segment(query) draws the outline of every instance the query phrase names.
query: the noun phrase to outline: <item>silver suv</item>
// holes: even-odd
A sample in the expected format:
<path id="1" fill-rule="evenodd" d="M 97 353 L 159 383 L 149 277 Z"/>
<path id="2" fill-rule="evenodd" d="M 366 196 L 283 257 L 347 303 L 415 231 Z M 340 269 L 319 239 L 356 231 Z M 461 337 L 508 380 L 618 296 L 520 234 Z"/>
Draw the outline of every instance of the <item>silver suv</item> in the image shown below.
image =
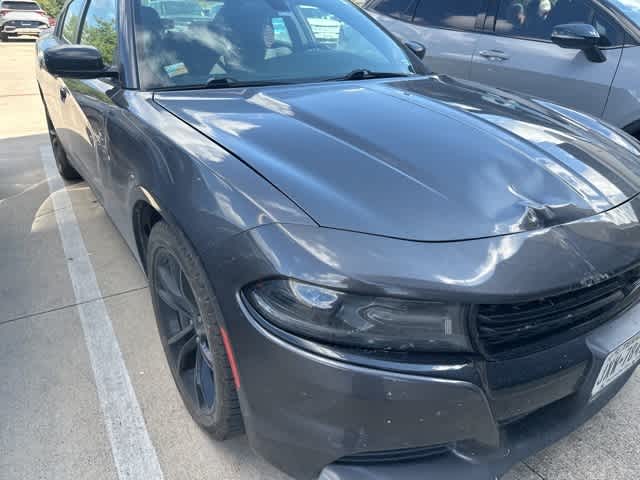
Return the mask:
<path id="1" fill-rule="evenodd" d="M 38 36 L 42 30 L 49 28 L 50 22 L 46 14 L 39 4 L 31 0 L 6 0 L 0 2 L 0 41 L 7 41 L 10 36 L 28 35 L 33 36 Z"/>
<path id="2" fill-rule="evenodd" d="M 424 60 L 433 71 L 471 80 L 543 98 L 600 117 L 640 138 L 640 0 L 371 0 L 364 6 L 371 14 L 401 39 L 420 41 L 426 45 L 427 54 Z"/>

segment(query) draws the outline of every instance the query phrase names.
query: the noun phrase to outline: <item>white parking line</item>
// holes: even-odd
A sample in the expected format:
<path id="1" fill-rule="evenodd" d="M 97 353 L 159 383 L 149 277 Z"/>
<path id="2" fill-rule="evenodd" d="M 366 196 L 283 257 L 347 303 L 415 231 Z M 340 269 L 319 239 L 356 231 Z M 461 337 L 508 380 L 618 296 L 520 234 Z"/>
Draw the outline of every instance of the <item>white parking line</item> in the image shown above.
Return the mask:
<path id="1" fill-rule="evenodd" d="M 76 300 L 77 306 L 94 375 L 98 397 L 118 474 L 119 480 L 162 480 L 163 474 L 154 447 L 149 437 L 143 416 L 134 391 L 105 305 L 77 221 L 68 193 L 57 171 L 53 153 L 49 146 L 42 146 L 40 150 L 42 163 L 48 182 L 58 227 Z"/>

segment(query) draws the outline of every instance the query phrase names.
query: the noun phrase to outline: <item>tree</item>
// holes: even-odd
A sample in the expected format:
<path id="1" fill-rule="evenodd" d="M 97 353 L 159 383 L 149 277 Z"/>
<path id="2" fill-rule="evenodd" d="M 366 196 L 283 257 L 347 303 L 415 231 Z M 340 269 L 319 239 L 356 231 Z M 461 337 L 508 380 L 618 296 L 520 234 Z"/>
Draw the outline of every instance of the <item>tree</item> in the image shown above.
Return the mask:
<path id="1" fill-rule="evenodd" d="M 105 65 L 112 65 L 117 42 L 117 36 L 115 26 L 115 19 L 104 19 L 94 18 L 91 22 L 89 18 L 84 26 L 81 37 L 81 43 L 96 47 L 101 53 Z"/>
<path id="2" fill-rule="evenodd" d="M 65 2 L 65 0 L 39 0 L 40 5 L 46 13 L 54 17 L 57 17 Z"/>

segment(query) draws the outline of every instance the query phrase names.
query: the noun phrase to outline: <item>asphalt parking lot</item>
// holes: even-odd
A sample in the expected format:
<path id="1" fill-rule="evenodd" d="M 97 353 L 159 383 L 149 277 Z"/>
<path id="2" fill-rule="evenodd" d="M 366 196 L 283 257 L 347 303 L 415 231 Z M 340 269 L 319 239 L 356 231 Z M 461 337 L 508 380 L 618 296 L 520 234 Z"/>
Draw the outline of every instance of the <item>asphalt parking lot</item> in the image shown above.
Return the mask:
<path id="1" fill-rule="evenodd" d="M 115 461 L 105 418 L 114 412 L 99 394 L 96 373 L 101 368 L 92 363 L 90 340 L 80 314 L 93 303 L 104 305 L 110 323 L 144 424 L 131 438 L 149 437 L 151 449 L 132 450 L 132 461 L 158 463 L 161 470 L 154 478 L 179 479 L 281 479 L 288 478 L 253 454 L 244 436 L 221 444 L 209 439 L 190 419 L 174 387 L 160 345 L 143 273 L 85 183 L 67 183 L 64 188 L 71 204 L 54 201 L 61 192 L 50 189 L 59 182 L 47 177 L 44 166 L 50 153 L 43 112 L 34 77 L 34 46 L 31 40 L 0 43 L 0 479 L 139 479 L 134 471 Z M 561 479 L 640 479 L 640 421 L 640 377 L 637 373 L 623 391 L 603 411 L 574 434 L 516 467 L 506 478 L 510 480 Z M 80 298 L 70 275 L 75 258 L 66 255 L 60 231 L 62 218 L 76 223 L 94 273 L 99 295 L 95 298 Z M 111 420 L 126 423 L 128 416 Z"/>

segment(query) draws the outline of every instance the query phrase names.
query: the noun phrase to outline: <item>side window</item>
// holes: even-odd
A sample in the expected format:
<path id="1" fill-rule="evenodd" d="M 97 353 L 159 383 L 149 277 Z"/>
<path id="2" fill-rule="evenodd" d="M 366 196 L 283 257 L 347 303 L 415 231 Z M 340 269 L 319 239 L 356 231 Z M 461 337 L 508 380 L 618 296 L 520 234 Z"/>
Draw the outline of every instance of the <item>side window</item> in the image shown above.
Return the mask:
<path id="1" fill-rule="evenodd" d="M 300 4 L 299 11 L 305 21 L 308 32 L 311 36 L 311 41 L 317 45 L 323 48 L 331 49 L 355 56 L 360 56 L 376 61 L 384 62 L 385 60 L 381 53 L 370 40 L 357 30 L 352 24 L 347 22 L 342 18 L 323 9 L 314 5 L 310 5 Z"/>
<path id="2" fill-rule="evenodd" d="M 272 21 L 272 25 L 274 41 L 278 43 L 290 46 L 292 45 L 292 41 L 286 24 L 282 17 L 273 17 L 271 21 Z"/>
<path id="3" fill-rule="evenodd" d="M 68 7 L 64 18 L 62 30 L 62 38 L 71 43 L 76 43 L 76 33 L 80 22 L 83 5 L 83 0 L 73 0 Z"/>
<path id="4" fill-rule="evenodd" d="M 105 65 L 113 65 L 117 43 L 116 20 L 117 4 L 117 0 L 90 0 L 82 28 L 80 38 L 80 43 L 96 47 L 101 53 Z"/>
<path id="5" fill-rule="evenodd" d="M 601 37 L 599 44 L 602 47 L 619 46 L 624 44 L 624 31 L 610 18 L 599 12 L 594 15 L 593 24 Z"/>
<path id="6" fill-rule="evenodd" d="M 484 0 L 421 0 L 416 10 L 414 19 L 414 23 L 426 26 L 461 29 L 464 30 L 474 30 L 477 18 L 484 8 Z"/>
<path id="7" fill-rule="evenodd" d="M 415 4 L 415 0 L 376 0 L 368 7 L 377 12 L 388 16 L 407 21 L 411 21 L 412 20 Z"/>
<path id="8" fill-rule="evenodd" d="M 585 0 L 501 0 L 495 26 L 496 33 L 542 40 L 549 40 L 554 27 L 558 25 L 572 23 L 591 23 L 593 16 L 593 9 Z"/>
<path id="9" fill-rule="evenodd" d="M 344 25 L 340 18 L 328 13 L 324 10 L 313 5 L 306 5 L 302 4 L 299 8 L 302 15 L 306 21 L 311 33 L 313 37 L 313 41 L 318 44 L 333 48 L 339 48 L 344 37 L 343 32 Z M 346 49 L 350 49 L 350 45 Z"/>
<path id="10" fill-rule="evenodd" d="M 293 53 L 293 44 L 287 23 L 283 17 L 271 17 L 271 24 L 264 27 L 263 34 L 263 38 L 266 48 L 265 58 L 268 59 L 289 55 Z"/>

